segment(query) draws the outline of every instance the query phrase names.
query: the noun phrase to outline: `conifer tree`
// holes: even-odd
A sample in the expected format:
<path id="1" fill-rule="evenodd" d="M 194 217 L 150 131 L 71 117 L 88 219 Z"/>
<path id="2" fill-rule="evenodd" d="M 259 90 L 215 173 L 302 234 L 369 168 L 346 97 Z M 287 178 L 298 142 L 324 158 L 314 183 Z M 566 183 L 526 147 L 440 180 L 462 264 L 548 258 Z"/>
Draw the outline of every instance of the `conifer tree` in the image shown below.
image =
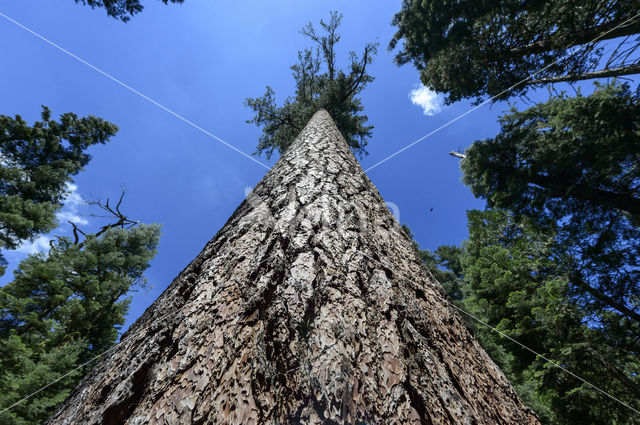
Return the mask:
<path id="1" fill-rule="evenodd" d="M 416 424 L 539 425 L 536 415 L 521 403 L 508 381 L 476 342 L 438 284 L 422 266 L 412 244 L 360 166 L 326 111 L 318 111 L 296 140 L 211 241 L 132 326 L 114 350 L 106 354 L 46 424 L 126 424 L 320 424 Z"/>
<path id="2" fill-rule="evenodd" d="M 562 0 L 542 1 L 496 0 L 487 1 L 467 0 L 453 2 L 441 0 L 404 0 L 401 9 L 394 17 L 393 24 L 399 28 L 390 45 L 391 48 L 401 45 L 395 61 L 399 64 L 413 63 L 420 71 L 423 84 L 438 92 L 445 93 L 447 102 L 452 103 L 461 99 L 494 96 L 505 99 L 513 95 L 525 95 L 530 89 L 549 83 L 611 77 L 640 73 L 640 62 L 638 56 L 640 25 L 637 0 L 606 1 L 594 0 L 566 1 Z M 579 48 L 574 54 L 568 54 Z"/>
<path id="3" fill-rule="evenodd" d="M 640 241 L 640 106 L 637 92 L 631 92 L 628 85 L 601 85 L 592 95 L 571 97 L 561 95 L 523 111 L 512 111 L 500 120 L 501 132 L 494 138 L 475 142 L 466 152 L 466 157 L 461 163 L 465 183 L 469 185 L 476 196 L 486 199 L 489 206 L 507 209 L 517 215 L 526 216 L 542 232 L 555 232 L 554 241 L 566 257 L 561 260 L 573 285 L 582 288 L 584 305 L 601 320 L 610 321 L 627 320 L 640 323 Z"/>
<path id="4" fill-rule="evenodd" d="M 73 0 L 78 4 L 86 5 L 92 8 L 104 8 L 109 16 L 125 22 L 129 21 L 132 17 L 143 10 L 142 0 Z M 165 5 L 169 3 L 181 3 L 185 0 L 161 0 Z"/>
<path id="5" fill-rule="evenodd" d="M 322 33 L 317 32 L 310 22 L 300 32 L 315 43 L 315 48 L 308 48 L 297 53 L 299 62 L 291 67 L 296 85 L 295 95 L 286 98 L 282 106 L 277 106 L 275 93 L 271 87 L 267 86 L 266 92 L 261 98 L 247 98 L 245 104 L 254 111 L 254 117 L 247 123 L 253 123 L 262 128 L 263 133 L 259 140 L 255 154 L 265 154 L 268 159 L 276 150 L 280 155 L 284 152 L 318 109 L 325 109 L 331 114 L 336 124 L 352 150 L 357 154 L 366 154 L 366 146 L 373 127 L 366 125 L 368 117 L 360 113 L 364 110 L 361 99 L 357 97 L 374 78 L 366 72 L 377 51 L 377 43 L 366 44 L 360 57 L 354 52 L 350 52 L 348 71 L 340 69 L 337 60 L 337 45 L 341 37 L 337 31 L 343 16 L 333 11 L 328 22 L 320 21 Z"/>
<path id="6" fill-rule="evenodd" d="M 79 229 L 75 228 L 76 238 L 60 237 L 54 242 L 48 254 L 33 254 L 19 264 L 13 281 L 0 289 L 0 411 L 10 408 L 0 414 L 0 425 L 39 425 L 50 416 L 54 408 L 67 397 L 72 389 L 94 364 L 82 365 L 109 348 L 115 343 L 129 306 L 127 295 L 135 288 L 145 287 L 146 282 L 143 273 L 156 252 L 159 236 L 159 225 L 140 225 L 132 228 L 128 226 L 108 225 L 95 234 L 89 234 L 79 241 Z M 46 386 L 43 390 L 12 407 L 17 402 Z"/>
<path id="7" fill-rule="evenodd" d="M 50 110 L 43 106 L 42 119 L 30 126 L 18 115 L 13 118 L 4 115 L 0 116 L 0 249 L 14 249 L 22 242 L 53 229 L 57 224 L 55 213 L 62 205 L 71 177 L 79 172 L 92 158 L 86 151 L 92 145 L 106 143 L 118 130 L 117 126 L 100 118 L 92 116 L 81 118 L 72 113 L 61 114 L 59 121 L 52 120 Z M 3 258 L 0 252 L 0 266 L 3 266 Z M 0 274 L 5 270 L 0 267 Z"/>

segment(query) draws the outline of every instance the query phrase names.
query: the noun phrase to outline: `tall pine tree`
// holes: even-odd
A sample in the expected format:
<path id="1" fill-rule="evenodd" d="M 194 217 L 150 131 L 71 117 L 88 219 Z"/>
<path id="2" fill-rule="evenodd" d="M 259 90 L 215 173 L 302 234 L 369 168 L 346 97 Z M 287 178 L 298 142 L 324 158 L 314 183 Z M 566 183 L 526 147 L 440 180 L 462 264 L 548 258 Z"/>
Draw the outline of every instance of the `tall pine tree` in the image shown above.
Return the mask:
<path id="1" fill-rule="evenodd" d="M 246 105 L 254 111 L 254 118 L 248 122 L 263 128 L 263 132 L 256 150 L 256 154 L 266 154 L 268 159 L 276 151 L 281 154 L 285 151 L 313 115 L 319 109 L 325 109 L 331 114 L 336 124 L 352 150 L 357 154 L 366 154 L 366 146 L 373 127 L 366 125 L 368 116 L 360 114 L 364 109 L 361 100 L 357 97 L 374 78 L 366 72 L 377 51 L 377 43 L 367 43 L 359 57 L 355 52 L 350 52 L 350 61 L 348 71 L 340 69 L 337 60 L 336 46 L 341 37 L 337 31 L 343 17 L 336 12 L 332 12 L 328 22 L 320 21 L 322 32 L 318 33 L 310 22 L 300 32 L 313 41 L 315 47 L 298 52 L 298 63 L 291 67 L 296 85 L 295 96 L 286 98 L 282 107 L 277 106 L 274 90 L 268 86 L 266 93 L 260 98 L 246 99 Z"/>

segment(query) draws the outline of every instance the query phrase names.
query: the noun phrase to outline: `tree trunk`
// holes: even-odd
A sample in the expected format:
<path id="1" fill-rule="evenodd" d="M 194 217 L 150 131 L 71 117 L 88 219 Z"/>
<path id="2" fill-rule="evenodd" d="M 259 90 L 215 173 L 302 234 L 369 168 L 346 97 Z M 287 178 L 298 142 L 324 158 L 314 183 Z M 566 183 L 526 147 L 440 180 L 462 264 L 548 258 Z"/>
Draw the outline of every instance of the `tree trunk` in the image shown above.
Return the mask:
<path id="1" fill-rule="evenodd" d="M 509 382 L 474 339 L 458 314 L 449 306 L 441 288 L 422 265 L 412 245 L 357 162 L 327 112 L 318 111 L 293 144 L 205 248 L 125 334 L 116 348 L 105 356 L 51 418 L 48 424 L 478 424 L 539 424 L 535 414 L 521 403 Z"/>

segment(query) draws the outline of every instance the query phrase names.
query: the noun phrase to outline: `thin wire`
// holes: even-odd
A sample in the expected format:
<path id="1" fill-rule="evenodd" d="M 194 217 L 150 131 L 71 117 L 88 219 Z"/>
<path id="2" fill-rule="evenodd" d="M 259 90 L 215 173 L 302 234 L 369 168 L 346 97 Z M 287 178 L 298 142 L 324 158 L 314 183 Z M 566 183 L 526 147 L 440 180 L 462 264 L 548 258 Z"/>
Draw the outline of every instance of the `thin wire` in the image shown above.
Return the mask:
<path id="1" fill-rule="evenodd" d="M 551 364 L 603 394 L 622 405 L 628 408 L 639 415 L 640 411 L 634 408 L 607 392 L 596 386 L 580 376 L 532 349 L 508 335 L 478 318 L 472 314 L 454 304 L 444 297 L 442 299 L 450 306 L 462 313 L 470 317 L 479 323 L 506 338 Z M 356 251 L 358 252 L 368 259 L 382 264 L 382 262 L 371 257 L 361 251 Z M 431 278 L 435 281 L 432 275 Z"/>
<path id="2" fill-rule="evenodd" d="M 448 305 L 493 331 L 508 339 L 523 348 L 584 383 L 613 400 L 636 413 L 640 415 L 640 411 L 636 409 L 614 396 L 545 356 L 539 353 L 513 338 L 507 334 L 490 325 L 467 311 L 457 306 L 445 298 L 442 298 Z M 80 369 L 119 347 L 123 343 L 120 342 L 96 356 L 49 383 L 32 393 L 17 401 L 8 407 L 0 411 L 0 414 L 4 413 L 19 404 L 28 399 Z M 147 329 L 159 321 L 182 312 L 179 310 L 164 315 L 150 323 L 139 331 L 137 333 Z M 359 251 L 364 257 L 380 263 L 380 261 L 372 258 L 363 252 Z M 299 368 L 300 367 L 289 370 L 285 373 L 288 373 Z"/>
<path id="3" fill-rule="evenodd" d="M 11 22 L 61 51 L 108 78 L 146 100 L 176 117 L 196 129 L 216 140 L 220 142 L 254 162 L 269 170 L 270 167 L 246 153 L 189 120 L 165 106 L 143 94 L 120 80 L 72 53 L 22 24 L 1 12 L 0 16 Z"/>
<path id="4" fill-rule="evenodd" d="M 406 146 L 366 169 L 363 171 L 367 172 L 373 169 L 411 147 L 452 124 L 467 115 L 513 89 L 528 80 L 536 76 L 550 67 L 580 51 L 590 44 L 595 42 L 609 33 L 623 26 L 629 22 L 640 16 L 640 12 L 634 16 L 623 22 L 617 26 L 602 34 L 590 41 L 575 49 L 566 55 L 546 66 L 496 95 L 486 100 L 480 104 L 459 115 L 436 129 Z"/>
<path id="5" fill-rule="evenodd" d="M 1 16 L 56 48 L 124 87 L 202 132 L 222 143 L 251 160 L 268 169 L 268 166 L 178 114 L 105 72 L 82 59 L 27 27 L 0 12 Z M 590 42 L 575 50 L 491 98 L 464 113 L 384 159 L 365 170 L 365 172 L 374 168 L 421 141 L 465 116 L 550 67 L 576 53 L 587 45 L 596 41 L 612 31 L 635 19 L 640 13 L 594 39 Z M 506 338 L 584 383 L 634 412 L 640 414 L 636 409 L 569 370 L 516 340 L 447 300 L 443 299 L 447 304 L 486 327 Z M 121 345 L 122 341 L 92 358 L 6 408 L 2 410 L 0 414 L 4 413 L 24 401 L 28 399 L 117 348 Z M 176 311 L 163 316 L 147 326 L 147 328 L 158 321 L 180 312 Z"/>
<path id="6" fill-rule="evenodd" d="M 515 343 L 521 347 L 541 358 L 551 364 L 603 394 L 615 401 L 631 410 L 637 414 L 640 414 L 640 411 L 634 408 L 602 389 L 564 367 L 532 349 L 508 335 L 485 322 L 463 309 L 457 306 L 445 298 L 445 302 L 460 312 L 470 317 L 486 327 Z"/>
<path id="7" fill-rule="evenodd" d="M 11 409 L 21 403 L 46 389 L 80 369 L 95 361 L 119 347 L 123 342 L 122 340 L 111 347 L 61 376 L 50 382 L 34 392 L 15 402 L 8 407 L 0 411 L 0 415 Z M 178 314 L 181 310 L 178 310 L 164 315 L 150 323 L 138 332 L 141 332 L 147 329 L 161 320 L 163 320 L 172 315 Z"/>

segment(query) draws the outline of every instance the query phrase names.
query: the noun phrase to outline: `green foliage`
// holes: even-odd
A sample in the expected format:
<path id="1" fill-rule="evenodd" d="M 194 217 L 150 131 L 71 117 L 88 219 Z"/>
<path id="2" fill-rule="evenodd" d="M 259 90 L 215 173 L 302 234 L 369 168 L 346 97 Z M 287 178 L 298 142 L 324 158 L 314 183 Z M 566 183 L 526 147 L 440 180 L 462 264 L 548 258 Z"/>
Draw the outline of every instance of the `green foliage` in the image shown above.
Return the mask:
<path id="1" fill-rule="evenodd" d="M 602 44 L 590 42 L 599 36 L 601 41 L 640 34 L 640 23 L 637 19 L 627 25 L 619 26 L 638 13 L 638 3 L 634 0 L 608 1 L 584 0 L 571 1 L 557 0 L 531 1 L 511 0 L 463 0 L 454 2 L 445 0 L 404 0 L 400 11 L 391 22 L 399 28 L 390 45 L 393 49 L 401 40 L 402 46 L 395 59 L 398 64 L 412 63 L 420 70 L 422 83 L 438 92 L 447 93 L 447 102 L 452 103 L 461 99 L 497 95 L 503 99 L 515 94 L 523 95 L 531 88 L 550 82 L 583 80 L 590 78 L 640 73 L 637 57 L 632 54 L 640 42 L 633 38 L 609 42 L 608 47 L 619 41 L 617 49 L 604 49 Z M 554 65 L 555 61 L 564 57 L 576 46 L 582 46 L 580 51 Z M 544 71 L 515 87 L 510 87 L 548 66 Z"/>
<path id="2" fill-rule="evenodd" d="M 42 121 L 30 126 L 18 115 L 14 118 L 0 115 L 0 249 L 15 249 L 19 243 L 52 229 L 56 226 L 55 212 L 62 206 L 62 202 L 67 192 L 66 185 L 89 161 L 91 157 L 85 152 L 90 145 L 106 143 L 118 130 L 117 126 L 97 117 L 78 118 L 74 113 L 68 113 L 61 115 L 59 123 L 51 119 L 49 108 L 43 107 Z M 0 255 L 0 272 L 3 272 L 3 261 Z"/>
<path id="3" fill-rule="evenodd" d="M 640 105 L 637 92 L 631 92 L 627 85 L 598 86 L 591 96 L 568 97 L 561 95 L 521 112 L 513 110 L 500 119 L 501 131 L 495 138 L 476 142 L 466 152 L 462 165 L 464 179 L 476 196 L 485 198 L 490 208 L 504 208 L 469 213 L 470 236 L 463 256 L 465 307 L 478 317 L 636 408 L 640 393 L 639 371 L 640 335 L 640 256 L 640 185 Z M 548 423 L 571 424 L 631 424 L 640 422 L 629 410 L 509 341 L 478 327 L 477 334 L 482 344 L 513 381 L 521 395 Z"/>
<path id="4" fill-rule="evenodd" d="M 583 290 L 582 307 L 591 311 L 599 322 L 618 321 L 624 318 L 640 322 L 640 227 L 640 104 L 637 93 L 631 93 L 627 85 L 599 87 L 591 96 L 557 97 L 521 112 L 513 111 L 501 119 L 501 132 L 495 138 L 474 143 L 466 152 L 462 165 L 464 180 L 471 188 L 475 195 L 487 199 L 489 206 L 508 209 L 518 215 L 526 216 L 542 231 L 557 229 L 555 236 L 558 258 L 571 282 Z"/>
<path id="5" fill-rule="evenodd" d="M 337 32 L 342 16 L 333 11 L 329 22 L 319 21 L 325 35 L 318 34 L 310 23 L 302 29 L 301 33 L 312 40 L 316 45 L 315 49 L 310 48 L 298 52 L 298 63 L 291 67 L 296 84 L 295 96 L 287 98 L 281 107 L 277 107 L 274 90 L 267 86 L 266 93 L 260 98 L 246 98 L 245 105 L 253 110 L 255 116 L 247 123 L 254 123 L 263 130 L 255 154 L 265 153 L 269 159 L 276 149 L 281 155 L 299 134 L 315 112 L 322 108 L 328 111 L 352 150 L 359 155 L 366 154 L 365 148 L 373 126 L 366 126 L 367 116 L 359 114 L 365 109 L 357 96 L 374 78 L 367 73 L 367 67 L 377 51 L 377 43 L 367 43 L 360 58 L 355 52 L 350 52 L 350 63 L 348 72 L 338 68 L 335 47 L 341 38 Z"/>
<path id="6" fill-rule="evenodd" d="M 573 372 L 636 409 L 640 409 L 640 226 L 640 94 L 615 83 L 597 87 L 593 95 L 570 98 L 563 94 L 523 111 L 512 110 L 500 120 L 501 132 L 494 138 L 473 143 L 462 162 L 464 179 L 476 196 L 487 199 L 489 210 L 469 212 L 469 239 L 461 250 L 441 254 L 423 253 L 423 260 L 431 269 L 446 267 L 458 283 L 445 282 L 445 288 L 455 288 L 456 303 L 473 316 Z M 640 34 L 640 21 L 619 25 L 637 13 L 637 3 L 631 0 L 614 2 L 576 1 L 431 1 L 405 0 L 393 23 L 399 28 L 390 47 L 404 42 L 396 60 L 400 65 L 412 61 L 421 71 L 422 83 L 437 91 L 447 93 L 449 103 L 465 98 L 522 95 L 543 84 L 640 73 L 635 49 L 640 45 L 638 39 L 610 40 Z M 480 343 L 511 380 L 520 396 L 548 424 L 640 424 L 640 418 L 627 408 L 516 343 L 476 321 L 468 320 Z M 550 65 L 579 45 L 583 50 L 556 65 Z M 515 87 L 511 86 L 550 64 L 543 72 Z M 614 48 L 606 59 L 604 45 Z M 605 44 L 589 42 L 599 35 Z"/>
<path id="7" fill-rule="evenodd" d="M 109 16 L 115 18 L 119 19 L 125 22 L 129 21 L 132 16 L 142 11 L 143 7 L 140 0 L 73 0 L 77 3 L 90 6 L 92 8 L 104 8 Z M 181 3 L 185 0 L 162 0 L 163 4 L 174 3 Z"/>
<path id="8" fill-rule="evenodd" d="M 610 318 L 609 326 L 601 326 L 593 320 L 591 311 L 583 307 L 581 288 L 574 285 L 565 273 L 554 232 L 541 232 L 529 219 L 519 218 L 504 210 L 469 211 L 469 239 L 461 248 L 440 248 L 439 261 L 434 264 L 432 254 L 421 251 L 425 264 L 438 280 L 445 276 L 445 288 L 457 287 L 455 294 L 461 294 L 454 303 L 475 317 L 564 367 L 637 409 L 640 395 L 639 326 L 615 315 L 617 322 Z M 517 344 L 469 317 L 464 316 L 481 345 L 509 378 L 520 396 L 540 417 L 543 423 L 568 425 L 589 424 L 639 424 L 640 420 L 628 409 Z M 456 276 L 458 282 L 454 285 L 446 280 Z"/>
<path id="9" fill-rule="evenodd" d="M 469 211 L 469 240 L 465 244 L 462 259 L 466 295 L 463 307 L 472 314 L 530 348 L 579 375 L 612 395 L 637 408 L 640 395 L 640 365 L 638 354 L 640 347 L 636 337 L 640 331 L 640 326 L 614 314 L 610 323 L 602 325 L 593 320 L 592 311 L 584 306 L 582 299 L 585 291 L 573 284 L 567 273 L 553 232 L 542 232 L 528 220 L 502 210 Z M 547 424 L 638 424 L 640 420 L 631 411 L 527 350 L 483 326 L 470 322 L 483 346 L 509 377 L 526 403 L 533 407 Z"/>
<path id="10" fill-rule="evenodd" d="M 458 301 L 462 300 L 463 296 L 461 284 L 462 272 L 462 267 L 460 261 L 462 250 L 460 247 L 452 246 L 441 246 L 437 248 L 435 252 L 428 250 L 424 250 L 420 249 L 418 243 L 414 240 L 414 236 L 409 227 L 403 223 L 402 228 L 410 239 L 420 258 L 432 275 L 442 286 L 453 302 L 457 303 Z"/>
<path id="11" fill-rule="evenodd" d="M 58 378 L 63 378 L 32 397 L 0 415 L 0 424 L 39 424 L 49 416 L 57 404 L 63 401 L 91 366 L 82 367 L 68 376 L 64 375 L 114 345 L 128 308 L 129 300 L 125 295 L 135 286 L 145 286 L 143 273 L 155 254 L 160 232 L 158 225 L 141 225 L 133 229 L 110 228 L 99 236 L 88 235 L 82 243 L 75 244 L 69 239 L 60 237 L 47 256 L 40 254 L 32 255 L 21 263 L 12 282 L 0 289 L 0 411 Z"/>

